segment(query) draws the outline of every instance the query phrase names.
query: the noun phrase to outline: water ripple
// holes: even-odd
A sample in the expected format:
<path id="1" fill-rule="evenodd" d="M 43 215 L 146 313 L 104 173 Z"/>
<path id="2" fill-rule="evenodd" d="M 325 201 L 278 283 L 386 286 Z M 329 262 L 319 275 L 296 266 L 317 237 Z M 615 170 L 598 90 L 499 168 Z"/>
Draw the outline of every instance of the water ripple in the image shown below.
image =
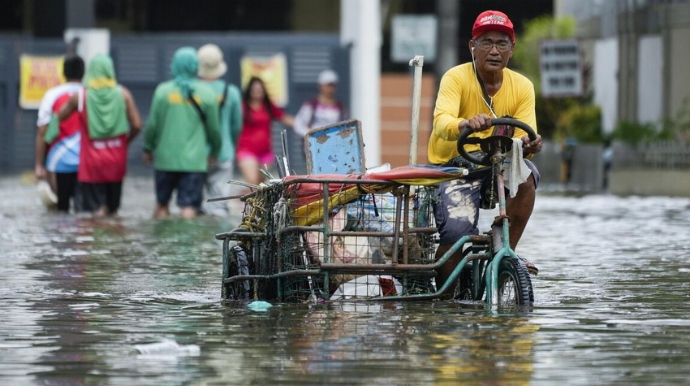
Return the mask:
<path id="1" fill-rule="evenodd" d="M 690 298 L 688 230 L 690 226 L 690 200 L 661 197 L 618 197 L 607 195 L 573 197 L 541 194 L 518 251 L 541 268 L 534 282 L 536 303 L 530 312 L 496 313 L 480 305 L 438 301 L 383 304 L 342 303 L 318 305 L 275 304 L 265 312 L 252 312 L 245 303 L 220 301 L 220 244 L 212 236 L 232 226 L 225 220 L 209 217 L 191 221 L 150 219 L 154 198 L 151 178 L 137 178 L 126 181 L 121 217 L 98 221 L 85 216 L 45 214 L 30 188 L 3 177 L 0 187 L 8 198 L 0 205 L 0 316 L 0 385 L 62 384 L 155 385 L 166 384 L 245 384 L 536 385 L 612 385 L 685 384 L 690 374 Z M 179 347 L 197 347 L 196 355 L 151 355 L 133 352 L 135 346 L 171 341 Z M 482 213 L 481 224 L 490 223 L 495 213 Z"/>

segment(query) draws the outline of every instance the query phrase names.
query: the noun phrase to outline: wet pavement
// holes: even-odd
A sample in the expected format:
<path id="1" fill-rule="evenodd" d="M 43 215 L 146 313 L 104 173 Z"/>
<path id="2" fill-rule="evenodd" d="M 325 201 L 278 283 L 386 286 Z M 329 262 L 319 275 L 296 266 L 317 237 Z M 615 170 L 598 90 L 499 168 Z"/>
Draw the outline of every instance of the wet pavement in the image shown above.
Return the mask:
<path id="1" fill-rule="evenodd" d="M 268 384 L 507 385 L 688 385 L 690 360 L 690 199 L 599 195 L 576 197 L 540 192 L 532 219 L 518 249 L 541 269 L 534 281 L 535 303 L 532 312 L 499 313 L 478 305 L 460 304 L 448 301 L 375 304 L 275 305 L 266 312 L 253 312 L 244 305 L 220 302 L 221 244 L 212 236 L 231 227 L 233 221 L 215 218 L 152 220 L 153 184 L 150 178 L 130 178 L 126 181 L 122 210 L 118 219 L 94 220 L 86 216 L 50 214 L 41 206 L 33 186 L 22 184 L 18 177 L 1 177 L 0 182 L 0 298 L 0 385 L 264 385 Z M 169 347 L 159 350 L 148 345 L 162 342 Z"/>

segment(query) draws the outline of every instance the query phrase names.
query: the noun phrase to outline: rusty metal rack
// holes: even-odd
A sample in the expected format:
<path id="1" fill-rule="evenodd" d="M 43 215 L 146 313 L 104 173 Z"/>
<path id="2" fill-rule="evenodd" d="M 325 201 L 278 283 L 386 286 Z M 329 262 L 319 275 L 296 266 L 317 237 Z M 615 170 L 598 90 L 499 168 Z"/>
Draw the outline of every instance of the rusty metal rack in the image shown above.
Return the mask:
<path id="1" fill-rule="evenodd" d="M 363 180 L 357 175 L 345 175 L 340 178 L 329 178 L 325 176 L 297 176 L 268 182 L 242 198 L 245 202 L 242 224 L 234 230 L 217 234 L 216 238 L 223 241 L 223 299 L 258 299 L 286 301 L 324 300 L 357 297 L 373 298 L 385 296 L 434 296 L 437 292 L 433 282 L 435 271 L 443 262 L 434 260 L 437 238 L 432 209 L 433 187 L 406 185 L 384 180 Z"/>
<path id="2" fill-rule="evenodd" d="M 348 174 L 290 176 L 261 185 L 256 191 L 242 197 L 246 204 L 240 228 L 215 235 L 223 242 L 222 296 L 226 299 L 275 299 L 282 301 L 348 300 L 353 299 L 382 300 L 432 299 L 451 292 L 454 299 L 474 301 L 484 299 L 487 305 L 511 307 L 530 306 L 535 298 L 527 267 L 510 246 L 509 229 L 503 174 L 508 149 L 518 156 L 521 148 L 508 132 L 514 127 L 522 128 L 533 142 L 538 136 L 526 123 L 508 118 L 491 120 L 494 130 L 488 138 L 470 138 L 473 130 L 465 129 L 458 140 L 458 152 L 470 163 L 489 167 L 492 178 L 491 201 L 495 190 L 499 212 L 489 230 L 482 234 L 461 236 L 437 259 L 436 252 L 437 236 L 432 214 L 433 201 L 437 194 L 430 186 L 467 176 L 469 169 L 439 166 L 409 165 L 386 171 L 369 171 L 364 174 L 349 174 L 357 158 L 352 152 L 320 151 L 331 146 L 356 142 L 344 139 L 361 132 L 345 124 L 317 131 L 315 154 L 322 173 L 337 172 L 345 165 Z M 438 287 L 434 280 L 438 271 L 452 257 L 459 261 L 450 265 L 452 271 Z M 467 152 L 464 145 L 477 143 L 489 157 L 478 157 Z"/>

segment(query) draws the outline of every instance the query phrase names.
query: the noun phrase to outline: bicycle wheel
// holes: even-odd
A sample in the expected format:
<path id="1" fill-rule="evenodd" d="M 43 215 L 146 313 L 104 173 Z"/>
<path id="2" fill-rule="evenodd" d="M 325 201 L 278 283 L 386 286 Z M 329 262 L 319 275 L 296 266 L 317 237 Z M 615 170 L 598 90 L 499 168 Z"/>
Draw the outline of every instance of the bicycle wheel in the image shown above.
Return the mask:
<path id="1" fill-rule="evenodd" d="M 229 278 L 237 275 L 249 275 L 249 260 L 246 251 L 238 245 L 235 246 L 231 247 L 229 253 L 228 276 Z M 235 281 L 226 285 L 226 298 L 232 300 L 242 300 L 250 298 L 250 282 L 248 281 Z"/>
<path id="2" fill-rule="evenodd" d="M 476 299 L 473 293 L 473 289 L 474 277 L 472 261 L 464 267 L 460 273 L 459 277 L 456 282 L 457 283 L 454 292 L 453 299 L 460 301 L 471 301 Z"/>
<path id="3" fill-rule="evenodd" d="M 522 306 L 532 304 L 534 300 L 532 284 L 527 269 L 518 259 L 510 258 L 505 258 L 501 260 L 498 272 L 498 300 L 499 306 Z"/>

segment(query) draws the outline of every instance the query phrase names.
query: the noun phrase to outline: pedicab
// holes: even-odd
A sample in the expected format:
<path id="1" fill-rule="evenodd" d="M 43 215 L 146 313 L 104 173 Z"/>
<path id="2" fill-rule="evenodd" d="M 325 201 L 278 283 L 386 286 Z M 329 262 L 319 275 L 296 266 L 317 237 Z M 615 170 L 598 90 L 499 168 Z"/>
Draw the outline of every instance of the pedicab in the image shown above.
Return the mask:
<path id="1" fill-rule="evenodd" d="M 458 142 L 458 150 L 463 157 L 475 164 L 482 165 L 491 177 L 490 207 L 498 206 L 498 214 L 490 228 L 479 234 L 461 237 L 445 254 L 437 258 L 438 234 L 434 221 L 433 208 L 436 186 L 443 181 L 467 177 L 471 170 L 461 167 L 448 167 L 412 164 L 387 170 L 365 168 L 360 121 L 350 120 L 310 131 L 305 140 L 308 175 L 287 175 L 289 168 L 283 167 L 285 176 L 267 181 L 240 198 L 244 203 L 241 225 L 235 229 L 214 235 L 222 244 L 222 298 L 228 300 L 260 300 L 284 302 L 374 301 L 426 300 L 452 296 L 467 301 L 483 301 L 490 305 L 523 306 L 533 303 L 533 290 L 528 270 L 508 244 L 509 219 L 506 214 L 504 175 L 507 154 L 517 151 L 510 130 L 515 127 L 523 128 L 533 140 L 535 133 L 526 123 L 508 118 L 492 119 L 494 133 L 484 140 L 470 137 L 471 131 L 463 131 Z M 435 283 L 438 269 L 457 252 L 463 257 L 445 283 Z M 464 144 L 478 143 L 486 156 L 479 158 L 464 151 Z"/>
<path id="2" fill-rule="evenodd" d="M 411 127 L 410 165 L 387 170 L 366 169 L 360 123 L 354 119 L 310 131 L 305 138 L 307 176 L 291 175 L 284 136 L 280 178 L 270 180 L 240 198 L 245 204 L 239 228 L 215 235 L 222 242 L 222 298 L 228 300 L 273 300 L 289 302 L 363 301 L 391 301 L 435 299 L 451 294 L 456 299 L 485 302 L 490 305 L 523 306 L 533 303 L 532 284 L 526 267 L 510 247 L 503 175 L 509 153 L 512 166 L 521 152 L 521 142 L 512 140 L 512 128 L 520 127 L 534 140 L 536 136 L 533 130 L 523 122 L 507 118 L 493 119 L 493 134 L 484 139 L 470 137 L 471 132 L 465 129 L 458 141 L 458 152 L 473 165 L 485 167 L 472 173 L 489 173 L 490 179 L 487 208 L 498 206 L 499 212 L 490 228 L 480 234 L 464 236 L 440 257 L 436 256 L 438 233 L 434 222 L 433 209 L 437 185 L 443 181 L 471 177 L 469 168 L 416 165 L 417 136 L 419 121 L 423 56 L 415 56 L 409 63 L 414 69 Z M 438 270 L 457 252 L 462 258 L 444 284 L 435 282 Z M 480 158 L 465 151 L 464 144 L 479 144 L 485 156 Z"/>

